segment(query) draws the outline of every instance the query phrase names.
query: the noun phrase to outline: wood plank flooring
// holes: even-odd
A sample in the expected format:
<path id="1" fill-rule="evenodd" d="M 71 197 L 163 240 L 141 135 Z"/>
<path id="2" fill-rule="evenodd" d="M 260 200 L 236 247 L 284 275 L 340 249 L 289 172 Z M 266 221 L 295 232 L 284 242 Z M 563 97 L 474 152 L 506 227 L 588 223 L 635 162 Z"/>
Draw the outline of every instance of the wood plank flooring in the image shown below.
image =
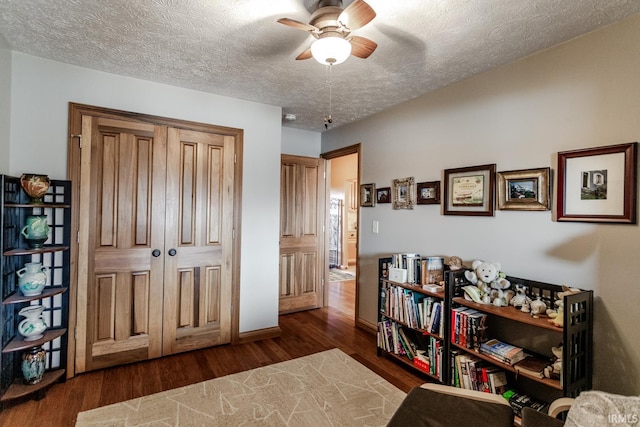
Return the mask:
<path id="1" fill-rule="evenodd" d="M 234 373 L 291 359 L 334 348 L 339 348 L 405 392 L 426 381 L 388 359 L 376 356 L 375 336 L 369 332 L 355 327 L 353 317 L 344 315 L 339 309 L 325 308 L 281 316 L 279 322 L 283 334 L 277 338 L 238 345 L 227 345 L 175 355 L 153 360 L 82 374 L 64 383 L 52 385 L 42 400 L 29 400 L 10 406 L 6 405 L 0 415 L 0 426 L 73 426 L 78 412 Z"/>

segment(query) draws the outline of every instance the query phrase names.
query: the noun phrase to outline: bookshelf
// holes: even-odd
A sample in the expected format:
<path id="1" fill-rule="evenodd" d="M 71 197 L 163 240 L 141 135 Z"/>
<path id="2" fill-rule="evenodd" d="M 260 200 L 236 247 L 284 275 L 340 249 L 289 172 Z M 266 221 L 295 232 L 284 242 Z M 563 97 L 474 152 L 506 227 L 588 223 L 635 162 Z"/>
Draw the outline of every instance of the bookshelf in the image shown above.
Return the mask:
<path id="1" fill-rule="evenodd" d="M 564 308 L 563 318 L 564 326 L 558 327 L 551 324 L 546 316 L 535 317 L 512 306 L 504 307 L 476 303 L 464 297 L 463 287 L 470 284 L 465 277 L 466 269 L 452 270 L 444 266 L 444 290 L 430 293 L 419 284 L 403 283 L 388 279 L 392 261 L 391 257 L 379 258 L 378 339 L 377 355 L 391 358 L 426 375 L 429 379 L 464 388 L 460 375 L 460 360 L 471 361 L 472 365 L 489 372 L 504 372 L 508 388 L 541 403 L 549 403 L 560 397 L 576 397 L 581 391 L 592 389 L 593 307 L 593 292 L 583 290 L 577 293 L 563 296 Z M 523 372 L 513 364 L 498 360 L 480 349 L 481 342 L 495 339 L 522 349 L 526 355 L 551 362 L 553 356 L 551 348 L 561 346 L 563 367 L 559 378 L 546 378 L 534 373 Z M 439 302 L 442 310 L 440 329 L 436 332 L 418 326 L 400 310 L 394 307 L 399 295 L 409 295 L 408 299 L 418 302 L 430 298 Z M 417 337 L 415 346 L 436 355 L 436 368 L 417 366 L 403 350 L 402 343 L 388 345 L 393 336 L 385 328 L 385 324 L 391 324 L 411 337 Z M 532 299 L 540 298 L 550 308 L 563 288 L 557 285 L 508 276 L 511 286 L 518 284 L 526 286 L 528 296 Z"/>
<path id="2" fill-rule="evenodd" d="M 384 355 L 414 370 L 430 379 L 443 383 L 448 382 L 448 323 L 445 315 L 448 311 L 448 304 L 443 287 L 441 291 L 424 289 L 420 283 L 409 283 L 390 280 L 389 271 L 392 261 L 391 257 L 379 259 L 378 338 L 377 352 L 379 356 Z"/>
<path id="3" fill-rule="evenodd" d="M 502 307 L 476 303 L 465 298 L 463 287 L 470 284 L 464 276 L 464 270 L 454 272 L 449 270 L 445 275 L 447 286 L 447 297 L 451 300 L 450 309 L 453 313 L 450 349 L 450 358 L 462 355 L 479 359 L 484 364 L 506 371 L 510 387 L 539 401 L 549 403 L 559 397 L 576 397 L 581 391 L 591 389 L 592 368 L 593 291 L 586 291 L 564 296 L 564 327 L 557 327 L 550 323 L 545 315 L 537 318 L 512 306 Z M 542 360 L 552 360 L 551 347 L 562 345 L 562 358 L 563 368 L 559 379 L 544 378 L 518 370 L 514 365 L 497 360 L 476 347 L 465 345 L 456 340 L 456 314 L 458 310 L 469 312 L 479 312 L 486 317 L 486 328 L 483 332 L 484 340 L 494 338 L 521 348 L 527 354 Z M 550 308 L 563 290 L 561 286 L 508 276 L 511 285 L 520 284 L 527 287 L 527 294 L 533 299 L 540 297 Z M 450 384 L 455 385 L 455 378 L 452 373 Z"/>

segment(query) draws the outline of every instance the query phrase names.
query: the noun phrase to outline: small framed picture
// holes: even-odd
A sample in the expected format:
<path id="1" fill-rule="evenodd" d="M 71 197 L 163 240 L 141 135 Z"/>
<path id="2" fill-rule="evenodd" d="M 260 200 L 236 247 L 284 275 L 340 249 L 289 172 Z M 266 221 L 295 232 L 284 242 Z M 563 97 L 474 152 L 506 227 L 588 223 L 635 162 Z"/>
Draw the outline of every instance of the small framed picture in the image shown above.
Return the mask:
<path id="1" fill-rule="evenodd" d="M 497 172 L 498 204 L 497 208 L 501 210 L 524 210 L 533 211 L 550 210 L 550 168 L 533 169 Z"/>
<path id="2" fill-rule="evenodd" d="M 379 204 L 391 203 L 391 188 L 389 187 L 385 187 L 381 188 L 377 188 L 376 191 L 376 202 Z"/>
<path id="3" fill-rule="evenodd" d="M 416 199 L 418 204 L 440 204 L 440 181 L 433 181 L 429 182 L 423 182 L 417 184 L 417 195 Z"/>
<path id="4" fill-rule="evenodd" d="M 443 211 L 444 215 L 462 215 L 485 216 L 494 216 L 495 173 L 496 165 L 494 164 L 485 165 L 444 170 L 444 207 Z"/>
<path id="5" fill-rule="evenodd" d="M 413 177 L 410 178 L 394 179 L 392 183 L 392 207 L 394 210 L 403 209 L 413 209 L 415 202 L 415 181 Z"/>
<path id="6" fill-rule="evenodd" d="M 611 223 L 636 224 L 636 214 L 637 148 L 637 142 L 623 144 L 562 152 L 558 152 L 558 175 L 556 212 L 558 221 L 569 221 Z"/>
<path id="7" fill-rule="evenodd" d="M 373 207 L 375 204 L 375 184 L 361 184 L 360 187 L 360 207 Z"/>

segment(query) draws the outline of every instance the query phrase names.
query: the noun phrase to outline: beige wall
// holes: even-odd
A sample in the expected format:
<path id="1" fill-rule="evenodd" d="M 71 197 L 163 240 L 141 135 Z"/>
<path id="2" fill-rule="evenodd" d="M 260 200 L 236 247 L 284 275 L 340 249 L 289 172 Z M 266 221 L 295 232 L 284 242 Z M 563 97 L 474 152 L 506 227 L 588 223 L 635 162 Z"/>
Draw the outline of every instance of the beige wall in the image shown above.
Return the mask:
<path id="1" fill-rule="evenodd" d="M 417 182 L 441 179 L 442 169 L 496 163 L 498 171 L 554 166 L 554 155 L 560 151 L 630 142 L 640 140 L 640 16 L 636 16 L 512 64 L 453 85 L 365 120 L 324 133 L 322 139 L 323 152 L 362 142 L 362 182 L 374 182 L 377 187 L 388 186 L 393 178 L 415 177 Z M 551 212 L 496 211 L 495 217 L 442 216 L 437 206 L 421 205 L 412 210 L 392 211 L 390 205 L 378 205 L 374 209 L 361 209 L 359 319 L 372 324 L 376 322 L 377 258 L 395 252 L 418 252 L 424 255 L 459 255 L 468 265 L 474 258 L 501 262 L 506 274 L 593 290 L 595 294 L 594 388 L 628 394 L 640 394 L 640 336 L 638 332 L 640 293 L 640 264 L 636 259 L 640 251 L 640 228 L 636 225 L 619 225 L 554 222 Z M 372 234 L 370 223 L 379 220 L 380 234 Z"/>
<path id="2" fill-rule="evenodd" d="M 10 157 L 10 113 L 11 91 L 11 52 L 4 38 L 0 34 L 0 174 L 8 174 L 10 169 L 9 167 Z"/>

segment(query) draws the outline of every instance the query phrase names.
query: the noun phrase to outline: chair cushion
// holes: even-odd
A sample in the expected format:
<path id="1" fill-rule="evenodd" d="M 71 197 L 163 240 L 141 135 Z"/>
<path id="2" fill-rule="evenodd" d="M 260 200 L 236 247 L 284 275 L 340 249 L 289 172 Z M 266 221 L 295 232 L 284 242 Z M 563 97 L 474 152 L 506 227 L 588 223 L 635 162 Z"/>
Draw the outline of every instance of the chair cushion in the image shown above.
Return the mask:
<path id="1" fill-rule="evenodd" d="M 631 426 L 636 426 L 640 425 L 640 396 L 624 396 L 597 391 L 584 391 L 576 398 L 574 403 L 567 415 L 567 419 L 565 423 L 565 427 L 597 427 L 611 425 L 618 427 Z"/>
<path id="2" fill-rule="evenodd" d="M 540 412 L 528 407 L 522 408 L 522 416 L 521 427 L 561 427 L 564 425 L 563 421 L 552 417 L 542 412 Z"/>
<path id="3" fill-rule="evenodd" d="M 513 426 L 514 415 L 512 410 L 509 406 L 496 403 L 484 402 L 416 387 L 410 391 L 388 423 L 387 427 L 455 427 L 477 425 L 482 425 L 496 427 L 504 426 L 509 427 Z"/>

